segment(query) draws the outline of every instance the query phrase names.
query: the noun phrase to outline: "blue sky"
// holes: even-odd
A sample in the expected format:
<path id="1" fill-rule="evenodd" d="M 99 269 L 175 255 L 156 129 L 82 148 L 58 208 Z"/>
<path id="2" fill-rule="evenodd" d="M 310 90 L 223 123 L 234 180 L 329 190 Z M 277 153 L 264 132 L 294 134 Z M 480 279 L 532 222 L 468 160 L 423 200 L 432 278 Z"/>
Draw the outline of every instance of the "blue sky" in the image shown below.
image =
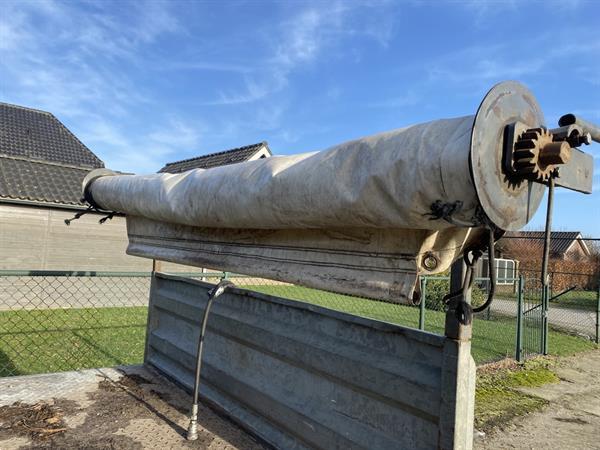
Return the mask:
<path id="1" fill-rule="evenodd" d="M 111 168 L 139 173 L 155 171 L 166 162 L 266 140 L 277 155 L 322 149 L 349 139 L 432 119 L 473 114 L 489 87 L 500 81 L 513 78 L 524 82 L 536 95 L 545 113 L 548 125 L 554 126 L 562 113 L 573 112 L 600 123 L 600 1 L 373 1 L 316 2 L 208 1 L 1 1 L 0 6 L 0 100 L 51 111 Z M 586 196 L 562 190 L 556 197 L 554 229 L 579 230 L 590 236 L 600 237 L 600 144 L 584 148 L 595 155 L 594 195 Z M 537 215 L 528 228 L 539 228 L 543 223 L 543 211 Z"/>

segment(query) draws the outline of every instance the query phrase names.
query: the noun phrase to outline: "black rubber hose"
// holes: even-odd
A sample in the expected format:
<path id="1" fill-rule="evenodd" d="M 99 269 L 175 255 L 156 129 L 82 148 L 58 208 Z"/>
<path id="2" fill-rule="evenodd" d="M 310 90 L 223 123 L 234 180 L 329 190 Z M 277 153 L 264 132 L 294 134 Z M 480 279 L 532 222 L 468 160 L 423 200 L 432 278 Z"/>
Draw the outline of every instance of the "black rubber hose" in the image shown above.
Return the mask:
<path id="1" fill-rule="evenodd" d="M 483 311 L 488 308 L 491 304 L 495 295 L 496 283 L 495 261 L 494 248 L 494 232 L 490 227 L 489 231 L 488 244 L 488 271 L 490 279 L 490 287 L 487 299 L 485 303 L 480 306 L 473 308 L 473 312 L 477 313 Z"/>

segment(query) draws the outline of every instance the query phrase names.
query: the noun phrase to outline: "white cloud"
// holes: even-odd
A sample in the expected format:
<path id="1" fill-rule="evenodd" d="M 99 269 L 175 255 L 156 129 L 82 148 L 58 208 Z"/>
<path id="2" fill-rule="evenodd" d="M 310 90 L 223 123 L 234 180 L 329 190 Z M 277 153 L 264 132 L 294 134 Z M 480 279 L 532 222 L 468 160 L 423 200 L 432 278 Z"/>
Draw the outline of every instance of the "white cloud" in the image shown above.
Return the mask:
<path id="1" fill-rule="evenodd" d="M 81 140 L 92 148 L 100 150 L 110 159 L 110 167 L 117 170 L 130 171 L 134 170 L 139 173 L 150 172 L 155 172 L 166 162 L 174 158 L 176 154 L 183 152 L 193 152 L 198 148 L 201 137 L 202 124 L 186 122 L 180 118 L 173 117 L 163 124 L 143 134 L 138 133 L 134 134 L 128 133 L 118 124 L 107 121 L 100 116 L 92 121 L 86 121 L 86 125 L 78 133 Z"/>
<path id="2" fill-rule="evenodd" d="M 151 132 L 148 136 L 149 140 L 155 143 L 172 148 L 186 148 L 194 147 L 198 144 L 200 136 L 198 124 L 192 126 L 179 119 L 171 119 L 166 127 L 162 127 L 158 130 Z"/>
<path id="3" fill-rule="evenodd" d="M 270 54 L 262 61 L 256 62 L 256 69 L 244 74 L 242 81 L 243 89 L 236 91 L 220 91 L 216 99 L 204 102 L 208 105 L 233 105 L 258 101 L 279 92 L 288 86 L 291 75 L 312 65 L 325 55 L 330 56 L 339 50 L 345 40 L 357 35 L 363 35 L 385 47 L 393 35 L 393 22 L 392 15 L 387 13 L 387 2 L 376 2 L 372 5 L 368 3 L 335 2 L 326 4 L 316 3 L 296 12 L 288 19 L 283 21 L 269 33 L 267 44 L 272 43 Z"/>
<path id="4" fill-rule="evenodd" d="M 592 84 L 600 84 L 600 39 L 595 29 L 582 27 L 577 30 L 547 32 L 524 39 L 520 37 L 508 38 L 500 44 L 488 45 L 482 43 L 458 50 L 428 63 L 426 69 L 430 82 L 459 84 L 469 88 L 487 86 L 491 83 L 508 79 L 521 79 L 534 78 L 539 81 L 543 77 L 568 69 L 578 80 Z"/>
<path id="5" fill-rule="evenodd" d="M 381 108 L 397 108 L 401 107 L 412 106 L 418 104 L 420 97 L 415 91 L 411 90 L 402 95 L 384 99 L 382 100 L 373 102 L 369 104 L 370 107 Z"/>
<path id="6" fill-rule="evenodd" d="M 381 12 L 382 3 L 297 4 L 280 8 L 288 17 L 269 25 L 268 29 L 254 30 L 252 45 L 258 49 L 255 53 L 219 54 L 208 45 L 199 48 L 180 45 L 173 54 L 160 54 L 167 47 L 155 46 L 162 39 L 178 36 L 180 44 L 194 37 L 184 24 L 189 22 L 174 2 L 151 0 L 143 2 L 69 2 L 49 0 L 23 1 L 4 0 L 0 20 L 0 95 L 5 101 L 50 111 L 61 120 L 110 166 L 120 170 L 154 170 L 176 153 L 196 151 L 200 141 L 209 148 L 211 142 L 233 141 L 242 135 L 260 136 L 266 129 L 276 136 L 289 104 L 285 91 L 290 85 L 295 74 L 311 68 L 325 57 L 334 58 L 347 49 L 343 44 L 354 36 L 366 36 L 378 45 L 386 45 L 393 33 L 392 19 Z M 227 80 L 203 91 L 215 93 L 211 101 L 177 97 L 176 101 L 199 107 L 209 105 L 244 106 L 248 108 L 230 108 L 231 114 L 224 118 L 215 116 L 199 122 L 182 115 L 171 116 L 157 105 L 165 100 L 154 96 L 165 92 L 151 84 L 160 82 L 175 90 L 179 87 L 166 71 L 172 71 L 175 79 L 184 70 L 223 72 Z M 212 59 L 199 56 L 203 52 L 213 55 Z"/>
<path id="7" fill-rule="evenodd" d="M 2 76 L 0 95 L 7 101 L 52 112 L 70 128 L 110 166 L 123 170 L 153 168 L 162 162 L 158 156 L 172 152 L 176 145 L 196 146 L 199 137 L 189 125 L 173 120 L 158 130 L 150 131 L 144 136 L 144 128 L 152 130 L 152 124 L 142 122 L 138 137 L 132 137 L 128 124 L 137 121 L 132 112 L 143 108 L 150 102 L 143 88 L 135 84 L 123 67 L 135 66 L 144 56 L 145 51 L 150 44 L 166 34 L 186 33 L 171 11 L 169 3 L 154 0 L 140 3 L 124 3 L 118 10 L 124 14 L 121 18 L 113 13 L 114 3 L 102 2 L 80 4 L 47 0 L 34 1 L 2 2 L 3 13 L 0 19 L 0 72 Z M 142 139 L 146 140 L 148 145 L 143 145 Z"/>

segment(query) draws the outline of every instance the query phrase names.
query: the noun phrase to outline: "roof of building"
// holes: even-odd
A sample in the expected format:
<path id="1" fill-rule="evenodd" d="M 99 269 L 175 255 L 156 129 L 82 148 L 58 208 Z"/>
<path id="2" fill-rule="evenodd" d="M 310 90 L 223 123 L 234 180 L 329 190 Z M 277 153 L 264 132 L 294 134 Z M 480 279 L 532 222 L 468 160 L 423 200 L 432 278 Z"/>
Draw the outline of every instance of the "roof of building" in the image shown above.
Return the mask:
<path id="1" fill-rule="evenodd" d="M 267 143 L 263 141 L 259 143 L 201 156 L 168 163 L 158 171 L 162 173 L 180 173 L 189 170 L 201 168 L 205 169 L 247 161 L 252 159 L 256 154 L 264 149 L 268 154 L 264 156 L 270 156 L 271 152 Z"/>
<path id="2" fill-rule="evenodd" d="M 0 155 L 19 157 L 39 161 L 52 162 L 74 166 L 93 168 L 105 167 L 103 162 L 63 125 L 55 116 L 48 112 L 23 107 L 4 103 L 0 103 Z"/>
<path id="3" fill-rule="evenodd" d="M 5 157 L 0 157 L 0 197 L 5 199 L 18 200 L 46 204 L 81 205 L 81 189 L 83 178 L 89 172 L 88 168 L 67 167 L 57 164 L 52 164 Z"/>
<path id="4" fill-rule="evenodd" d="M 585 252 L 590 253 L 584 241 L 580 232 L 576 231 L 551 231 L 550 254 L 553 256 L 562 256 L 570 249 L 574 242 L 580 242 Z M 503 239 L 508 239 L 514 247 L 523 246 L 533 246 L 543 248 L 545 233 L 544 231 L 521 231 L 517 232 L 507 232 Z"/>
<path id="5" fill-rule="evenodd" d="M 39 204 L 67 205 L 81 207 L 81 183 L 86 174 L 92 169 L 104 167 L 103 162 L 76 137 L 51 113 L 10 104 L 0 103 L 0 201 L 24 201 Z"/>

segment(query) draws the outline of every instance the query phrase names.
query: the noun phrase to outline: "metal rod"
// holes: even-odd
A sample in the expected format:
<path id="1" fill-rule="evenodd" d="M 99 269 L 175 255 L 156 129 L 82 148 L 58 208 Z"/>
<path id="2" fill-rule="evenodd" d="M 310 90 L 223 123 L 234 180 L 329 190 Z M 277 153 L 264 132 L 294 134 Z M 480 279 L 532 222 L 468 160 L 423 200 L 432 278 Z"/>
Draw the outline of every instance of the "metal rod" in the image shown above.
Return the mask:
<path id="1" fill-rule="evenodd" d="M 572 286 L 564 290 L 558 294 L 554 295 L 549 298 L 549 302 L 553 301 L 565 294 L 577 288 L 577 286 Z"/>
<path id="2" fill-rule="evenodd" d="M 573 114 L 567 114 L 562 116 L 559 120 L 559 126 L 563 127 L 569 125 L 579 125 L 583 129 L 584 133 L 586 132 L 590 134 L 592 139 L 596 142 L 600 143 L 600 126 L 587 121 Z"/>
<path id="3" fill-rule="evenodd" d="M 549 255 L 550 251 L 553 205 L 554 187 L 554 174 L 552 174 L 549 179 L 548 184 L 548 191 L 547 208 L 545 228 L 545 234 L 542 264 L 542 273 L 541 277 L 542 287 L 542 333 L 541 346 L 542 354 L 547 355 L 548 351 L 548 294 L 549 279 L 548 272 Z"/>
<path id="4" fill-rule="evenodd" d="M 516 342 L 516 351 L 515 358 L 518 362 L 522 362 L 523 345 L 522 341 L 523 337 L 523 325 L 522 321 L 523 317 L 523 289 L 524 283 L 523 276 L 521 275 L 518 282 L 517 305 L 517 319 Z"/>
<path id="5" fill-rule="evenodd" d="M 189 423 L 187 433 L 187 440 L 197 440 L 197 426 L 198 404 L 203 348 L 204 341 L 207 323 L 211 306 L 214 300 L 224 292 L 226 288 L 234 286 L 232 282 L 223 278 L 214 288 L 209 291 L 207 302 L 204 312 L 198 341 L 197 352 L 195 376 L 193 394 L 193 404 L 191 410 Z"/>
<path id="6" fill-rule="evenodd" d="M 427 280 L 424 276 L 422 279 L 421 277 L 421 297 L 419 315 L 419 329 L 424 331 L 425 327 L 425 312 L 426 292 Z"/>
<path id="7" fill-rule="evenodd" d="M 600 279 L 599 282 L 597 293 L 596 312 L 596 338 L 595 340 L 596 344 L 600 344 Z"/>

